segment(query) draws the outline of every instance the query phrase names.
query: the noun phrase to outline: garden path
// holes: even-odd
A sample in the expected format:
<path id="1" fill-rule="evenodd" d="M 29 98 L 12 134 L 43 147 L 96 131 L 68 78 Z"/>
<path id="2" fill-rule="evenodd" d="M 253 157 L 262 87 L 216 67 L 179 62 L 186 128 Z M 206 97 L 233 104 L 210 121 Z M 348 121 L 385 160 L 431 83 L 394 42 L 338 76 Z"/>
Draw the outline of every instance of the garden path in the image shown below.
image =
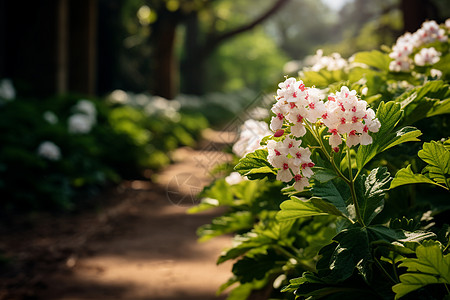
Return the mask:
<path id="1" fill-rule="evenodd" d="M 180 148 L 174 154 L 175 163 L 153 176 L 153 181 L 139 180 L 124 182 L 117 188 L 102 196 L 107 198 L 109 203 L 113 203 L 97 214 L 70 219 L 64 223 L 56 220 L 51 224 L 43 224 L 49 228 L 43 232 L 21 235 L 23 241 L 29 238 L 28 246 L 16 241 L 19 253 L 29 256 L 28 263 L 33 261 L 33 254 L 26 252 L 35 249 L 34 254 L 41 251 L 40 259 L 47 257 L 49 265 L 52 255 L 59 264 L 59 268 L 51 268 L 47 275 L 44 268 L 34 269 L 34 275 L 23 275 L 25 279 L 32 282 L 25 293 L 34 299 L 59 300 L 109 299 L 156 300 L 201 300 L 224 299 L 224 295 L 217 297 L 214 292 L 231 276 L 231 263 L 216 266 L 215 261 L 222 250 L 231 244 L 230 236 L 219 237 L 203 243 L 197 242 L 196 230 L 200 225 L 208 223 L 214 216 L 219 215 L 218 211 L 191 215 L 186 213 L 188 208 L 198 201 L 195 196 L 211 179 L 209 172 L 214 165 L 230 158 L 222 152 L 216 151 L 218 144 L 210 139 L 197 150 L 189 148 Z M 0 299 L 25 299 L 26 297 L 9 298 L 0 292 Z M 51 235 L 62 230 L 67 232 L 62 235 Z M 217 139 L 217 134 L 213 133 L 212 137 Z M 36 234 L 40 238 L 36 242 Z"/>

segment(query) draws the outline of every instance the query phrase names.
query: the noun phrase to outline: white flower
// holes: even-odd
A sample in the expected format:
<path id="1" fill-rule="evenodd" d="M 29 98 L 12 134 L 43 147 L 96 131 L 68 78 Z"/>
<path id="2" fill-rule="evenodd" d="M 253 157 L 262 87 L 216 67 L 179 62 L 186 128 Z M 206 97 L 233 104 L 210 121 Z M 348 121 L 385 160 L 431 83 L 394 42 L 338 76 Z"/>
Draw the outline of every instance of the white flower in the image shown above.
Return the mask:
<path id="1" fill-rule="evenodd" d="M 448 37 L 445 29 L 439 27 L 436 21 L 428 21 L 423 23 L 421 28 L 414 33 L 406 33 L 398 38 L 395 45 L 392 48 L 392 52 L 388 55 L 394 60 L 389 64 L 389 69 L 395 72 L 410 71 L 412 62 L 409 56 L 413 53 L 415 49 L 427 44 L 437 41 L 444 42 L 448 41 Z M 421 66 L 436 63 L 439 59 L 439 55 L 437 55 L 435 50 L 425 50 L 422 52 L 423 48 L 419 53 L 415 55 L 414 60 L 415 64 Z M 450 21 L 447 19 L 445 26 L 449 25 Z"/>
<path id="2" fill-rule="evenodd" d="M 362 96 L 363 95 L 367 95 L 368 91 L 368 87 L 364 87 L 361 91 Z"/>
<path id="3" fill-rule="evenodd" d="M 4 99 L 5 100 L 11 100 L 15 99 L 16 93 L 16 92 L 12 83 L 10 79 L 4 79 L 0 81 L 0 98 Z"/>
<path id="4" fill-rule="evenodd" d="M 309 184 L 308 178 L 304 177 L 299 174 L 296 174 L 294 177 L 295 182 L 293 186 L 297 191 L 301 191 L 305 189 L 304 188 L 308 186 Z"/>
<path id="5" fill-rule="evenodd" d="M 411 70 L 412 68 L 412 60 L 408 57 L 402 57 L 401 59 L 397 59 L 393 61 L 390 62 L 389 66 L 389 70 L 393 71 L 394 72 L 407 72 Z"/>
<path id="6" fill-rule="evenodd" d="M 97 111 L 94 104 L 90 101 L 85 99 L 80 99 L 74 107 L 75 112 L 84 114 L 90 118 L 91 124 L 92 125 L 96 123 L 96 119 Z"/>
<path id="7" fill-rule="evenodd" d="M 252 152 L 260 148 L 261 148 L 260 143 L 263 137 L 270 135 L 271 133 L 268 128 L 268 125 L 263 121 L 258 121 L 251 119 L 245 121 L 243 125 L 241 125 L 239 138 L 237 142 L 233 146 L 232 150 L 236 155 L 240 157 L 244 157 L 248 153 Z"/>
<path id="8" fill-rule="evenodd" d="M 442 54 L 433 47 L 430 48 L 422 48 L 419 53 L 417 53 L 414 57 L 414 61 L 416 65 L 420 66 L 431 65 L 437 63 L 440 59 L 440 55 Z"/>
<path id="9" fill-rule="evenodd" d="M 450 18 L 445 21 L 445 25 L 448 30 L 450 30 Z"/>
<path id="10" fill-rule="evenodd" d="M 274 140 L 270 140 L 267 145 L 268 153 L 268 162 L 274 167 L 279 169 L 277 172 L 277 180 L 285 182 L 291 182 L 294 178 L 294 188 L 300 192 L 305 186 L 309 185 L 308 179 L 313 175 L 313 171 L 310 169 L 315 165 L 310 158 L 311 152 L 309 148 L 300 147 L 301 141 L 291 137 L 287 137 L 283 140 L 278 142 Z"/>
<path id="11" fill-rule="evenodd" d="M 441 71 L 437 69 L 431 69 L 430 72 L 431 77 L 433 77 L 439 79 L 442 77 L 442 71 Z"/>
<path id="12" fill-rule="evenodd" d="M 368 131 L 377 132 L 380 126 L 379 121 L 375 118 L 375 114 L 373 110 L 367 107 L 367 102 L 363 100 L 359 100 L 354 90 L 350 91 L 347 86 L 343 86 L 340 91 L 332 94 L 327 98 L 330 100 L 325 103 L 326 111 L 322 118 L 322 122 L 329 128 L 328 132 L 332 134 L 329 138 L 329 143 L 336 153 L 339 149 L 337 147 L 341 144 L 343 136 L 346 135 L 346 143 L 348 147 L 356 146 L 361 143 L 371 143 L 371 137 L 367 134 Z"/>
<path id="13" fill-rule="evenodd" d="M 230 185 L 235 185 L 247 179 L 247 178 L 242 176 L 237 172 L 231 172 L 229 176 L 225 177 L 225 181 Z"/>
<path id="14" fill-rule="evenodd" d="M 92 120 L 90 117 L 84 114 L 79 113 L 77 114 L 71 115 L 68 120 L 68 129 L 70 133 L 76 133 L 74 134 L 81 133 L 89 133 L 91 130 L 93 125 Z"/>
<path id="15" fill-rule="evenodd" d="M 280 161 L 281 167 L 280 165 L 280 169 L 277 173 L 277 180 L 283 181 L 284 182 L 288 182 L 292 180 L 293 178 L 293 176 L 291 170 L 294 169 L 295 169 L 295 165 L 294 165 L 292 160 L 287 157 L 282 157 Z"/>
<path id="16" fill-rule="evenodd" d="M 273 140 L 271 140 L 267 143 L 268 155 L 268 160 L 270 164 L 276 168 L 281 168 L 282 166 L 283 159 L 288 153 L 288 148 L 281 142 L 277 142 Z"/>
<path id="17" fill-rule="evenodd" d="M 37 151 L 38 155 L 49 160 L 56 161 L 60 159 L 61 155 L 60 148 L 52 142 L 48 141 L 43 141 L 38 147 Z"/>
<path id="18" fill-rule="evenodd" d="M 333 53 L 329 56 L 323 56 L 323 50 L 318 48 L 315 55 L 311 57 L 307 57 L 304 64 L 312 66 L 309 68 L 313 71 L 317 72 L 325 68 L 329 71 L 345 69 L 348 65 L 348 61 L 341 57 L 340 53 Z"/>
<path id="19" fill-rule="evenodd" d="M 58 122 L 58 118 L 55 113 L 54 113 L 50 111 L 47 111 L 43 113 L 43 117 L 48 123 L 52 124 L 56 124 Z"/>

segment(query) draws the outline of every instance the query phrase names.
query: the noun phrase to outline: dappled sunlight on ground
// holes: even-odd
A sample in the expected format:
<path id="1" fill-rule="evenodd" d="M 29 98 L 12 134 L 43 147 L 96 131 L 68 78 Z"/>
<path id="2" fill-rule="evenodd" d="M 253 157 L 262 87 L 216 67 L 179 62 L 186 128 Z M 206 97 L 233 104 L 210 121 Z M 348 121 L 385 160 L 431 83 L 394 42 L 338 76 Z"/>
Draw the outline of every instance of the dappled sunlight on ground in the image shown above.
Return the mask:
<path id="1" fill-rule="evenodd" d="M 231 262 L 217 266 L 215 262 L 222 251 L 231 245 L 231 238 L 227 236 L 219 237 L 199 244 L 195 231 L 198 227 L 209 222 L 220 211 L 189 215 L 186 210 L 199 201 L 194 196 L 212 179 L 206 166 L 204 152 L 182 147 L 175 155 L 177 163 L 168 167 L 156 177 L 157 184 L 141 180 L 131 181 L 123 184 L 120 191 L 125 199 L 106 215 L 111 227 L 108 231 L 97 235 L 86 244 L 83 252 L 67 261 L 67 268 L 54 273 L 44 280 L 47 287 L 39 295 L 38 299 L 62 299 L 66 300 L 97 299 L 147 299 L 151 300 L 166 299 L 190 299 L 194 300 L 225 299 L 224 294 L 218 298 L 215 294 L 220 285 L 228 280 L 231 275 Z M 229 157 L 223 156 L 212 165 L 226 161 Z"/>

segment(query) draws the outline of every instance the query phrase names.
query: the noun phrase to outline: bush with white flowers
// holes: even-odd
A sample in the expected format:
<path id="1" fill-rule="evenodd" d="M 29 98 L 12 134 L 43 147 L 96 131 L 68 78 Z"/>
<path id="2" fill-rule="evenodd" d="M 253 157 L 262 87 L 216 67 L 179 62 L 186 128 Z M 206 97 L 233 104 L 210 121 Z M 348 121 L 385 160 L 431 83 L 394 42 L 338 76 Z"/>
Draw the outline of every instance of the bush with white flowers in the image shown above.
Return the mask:
<path id="1" fill-rule="evenodd" d="M 15 94 L 11 80 L 0 83 L 0 113 L 0 194 L 0 210 L 6 214 L 39 210 L 68 210 L 77 209 L 89 202 L 87 198 L 99 192 L 105 186 L 118 183 L 121 178 L 134 178 L 147 169 L 156 169 L 170 162 L 170 151 L 181 145 L 188 145 L 192 146 L 201 129 L 206 128 L 208 122 L 201 116 L 188 114 L 161 105 L 170 101 L 162 99 L 158 101 L 158 112 L 148 116 L 144 109 L 125 104 L 111 104 L 93 99 L 81 99 L 70 95 L 38 100 L 20 97 L 11 102 Z M 166 109 L 171 112 L 163 113 Z"/>
<path id="2" fill-rule="evenodd" d="M 270 299 L 419 299 L 448 299 L 450 283 L 450 270 L 446 262 L 450 257 L 449 193 L 450 189 L 450 142 L 448 117 L 450 113 L 450 19 L 443 24 L 427 20 L 416 33 L 402 35 L 393 47 L 382 52 L 376 50 L 356 53 L 349 64 L 339 69 L 327 69 L 325 65 L 301 70 L 299 79 L 290 77 L 279 83 L 267 122 L 271 131 L 254 150 L 239 159 L 228 177 L 218 179 L 201 193 L 203 200 L 192 212 L 223 206 L 226 212 L 198 230 L 201 241 L 223 234 L 234 233 L 233 245 L 219 256 L 218 263 L 233 260 L 232 277 L 219 291 L 232 287 L 229 299 L 252 299 L 263 292 Z"/>

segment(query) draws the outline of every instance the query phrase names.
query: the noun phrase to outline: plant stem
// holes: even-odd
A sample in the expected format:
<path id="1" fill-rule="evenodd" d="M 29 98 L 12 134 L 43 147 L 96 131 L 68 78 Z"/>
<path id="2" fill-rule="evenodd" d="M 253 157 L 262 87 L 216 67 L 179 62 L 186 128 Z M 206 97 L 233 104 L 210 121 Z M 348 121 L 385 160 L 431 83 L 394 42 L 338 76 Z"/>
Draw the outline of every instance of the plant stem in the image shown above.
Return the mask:
<path id="1" fill-rule="evenodd" d="M 359 223 L 364 227 L 365 227 L 365 225 L 360 213 L 359 205 L 357 200 L 354 183 L 356 178 L 356 176 L 354 180 L 352 172 L 351 160 L 350 147 L 346 146 L 348 164 L 349 174 L 349 182 L 347 182 L 350 188 L 352 199 L 352 201 L 354 205 L 356 216 Z"/>
<path id="2" fill-rule="evenodd" d="M 349 179 L 344 176 L 340 170 L 335 164 L 334 160 L 326 150 L 321 138 L 320 137 L 318 132 L 311 126 L 310 126 L 308 122 L 305 122 L 305 125 L 319 144 L 320 145 L 320 149 L 324 154 L 332 165 L 335 171 L 338 175 L 340 177 L 348 184 L 349 183 Z"/>
<path id="3" fill-rule="evenodd" d="M 313 272 L 315 272 L 315 271 L 314 267 L 312 267 L 306 264 L 301 262 L 299 258 L 282 247 L 278 245 L 275 245 L 276 250 L 277 250 L 280 252 L 289 259 L 294 259 L 296 263 L 296 264 L 301 266 L 306 270 Z"/>
<path id="4" fill-rule="evenodd" d="M 381 269 L 385 276 L 395 284 L 399 283 L 398 282 L 394 280 L 384 268 L 376 257 L 374 257 L 374 260 L 379 268 Z"/>

